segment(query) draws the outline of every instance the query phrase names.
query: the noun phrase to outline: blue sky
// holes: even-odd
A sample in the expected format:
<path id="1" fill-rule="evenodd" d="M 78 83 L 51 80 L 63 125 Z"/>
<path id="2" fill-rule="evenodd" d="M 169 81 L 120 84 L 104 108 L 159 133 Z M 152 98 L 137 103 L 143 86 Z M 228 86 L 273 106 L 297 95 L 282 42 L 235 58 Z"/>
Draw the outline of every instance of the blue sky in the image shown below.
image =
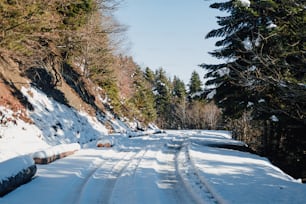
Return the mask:
<path id="1" fill-rule="evenodd" d="M 118 21 L 127 26 L 128 25 L 127 38 L 130 43 L 129 53 L 141 67 L 149 67 L 154 70 L 163 67 L 170 77 L 177 76 L 187 84 L 190 79 L 192 71 L 197 71 L 203 77 L 203 69 L 197 66 L 202 63 L 215 63 L 217 60 L 206 53 L 215 49 L 214 44 L 217 39 L 205 39 L 205 36 L 209 31 L 218 27 L 215 16 L 221 14 L 216 10 L 208 7 L 214 1 L 196 0 L 125 0 L 118 10 L 115 14 Z"/>

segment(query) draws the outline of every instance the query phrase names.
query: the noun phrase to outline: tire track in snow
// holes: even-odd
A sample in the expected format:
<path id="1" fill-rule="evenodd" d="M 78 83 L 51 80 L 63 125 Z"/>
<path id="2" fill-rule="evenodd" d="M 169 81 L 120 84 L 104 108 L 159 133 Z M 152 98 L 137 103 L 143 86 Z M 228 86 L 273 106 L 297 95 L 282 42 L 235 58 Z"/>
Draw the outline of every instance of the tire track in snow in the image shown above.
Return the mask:
<path id="1" fill-rule="evenodd" d="M 74 203 L 106 203 L 105 200 L 108 200 L 116 180 L 120 175 L 129 163 L 130 159 L 134 158 L 137 153 L 132 151 L 127 152 L 117 152 L 121 156 L 118 158 L 109 158 L 103 161 L 98 165 L 92 171 L 84 181 L 84 182 Z"/>
<path id="2" fill-rule="evenodd" d="M 92 168 L 91 166 L 93 165 L 90 165 L 88 169 L 91 169 L 89 174 L 87 175 L 82 183 L 82 184 L 79 189 L 78 195 L 82 195 L 83 190 L 85 189 L 86 185 L 88 185 L 89 182 L 93 175 L 97 172 L 98 168 L 104 164 L 105 163 L 109 161 L 107 160 L 103 160 L 98 164 L 94 166 L 96 167 Z"/>
<path id="3" fill-rule="evenodd" d="M 181 142 L 170 140 L 170 146 L 168 142 L 165 147 L 158 153 L 157 158 L 159 159 L 160 167 L 159 167 L 161 171 L 164 171 L 164 173 L 159 175 L 159 181 L 161 185 L 166 185 L 162 187 L 167 191 L 162 194 L 168 193 L 166 194 L 172 193 L 173 201 L 172 203 L 183 203 L 181 204 L 190 203 L 195 203 L 194 199 L 190 196 L 178 174 L 176 166 L 176 160 L 178 152 L 182 145 L 183 140 Z M 173 189 L 170 192 L 169 189 Z M 174 143 L 175 145 L 172 144 Z"/>
<path id="4" fill-rule="evenodd" d="M 209 203 L 216 204 L 221 203 L 216 198 L 214 195 L 200 176 L 199 176 L 197 168 L 192 161 L 190 157 L 188 146 L 189 145 L 188 143 L 184 143 L 181 149 L 178 153 L 176 159 L 176 168 L 179 176 L 183 182 L 187 190 L 197 203 Z"/>
<path id="5" fill-rule="evenodd" d="M 111 201 L 113 197 L 113 194 L 117 184 L 118 180 L 121 177 L 128 171 L 132 165 L 134 167 L 131 167 L 136 169 L 133 172 L 134 175 L 135 173 L 135 172 L 143 156 L 147 150 L 140 150 L 131 157 L 126 160 L 125 164 L 120 170 L 117 174 L 116 172 L 116 178 L 113 182 L 109 184 L 108 193 L 106 193 L 106 196 L 104 201 L 103 199 L 103 203 L 112 203 Z M 135 160 L 137 161 L 135 165 Z"/>
<path id="6" fill-rule="evenodd" d="M 150 145 L 146 146 L 147 150 L 143 150 L 141 154 L 133 159 L 130 164 L 121 175 L 116 182 L 111 199 L 108 203 L 127 203 L 125 204 L 139 203 L 195 203 L 193 197 L 188 193 L 187 193 L 182 181 L 179 178 L 176 168 L 176 155 L 184 140 L 180 138 L 172 138 L 172 140 L 164 142 L 157 141 Z"/>
<path id="7" fill-rule="evenodd" d="M 124 203 L 128 204 L 137 203 L 157 203 L 153 201 L 159 196 L 154 194 L 156 192 L 152 186 L 152 185 L 156 185 L 156 179 L 155 176 L 157 175 L 152 173 L 155 165 L 153 161 L 156 157 L 157 151 L 156 151 L 156 146 L 149 146 L 151 145 L 145 147 L 141 150 L 137 156 L 133 158 L 128 166 L 124 171 L 116 182 L 112 196 L 109 203 Z"/>

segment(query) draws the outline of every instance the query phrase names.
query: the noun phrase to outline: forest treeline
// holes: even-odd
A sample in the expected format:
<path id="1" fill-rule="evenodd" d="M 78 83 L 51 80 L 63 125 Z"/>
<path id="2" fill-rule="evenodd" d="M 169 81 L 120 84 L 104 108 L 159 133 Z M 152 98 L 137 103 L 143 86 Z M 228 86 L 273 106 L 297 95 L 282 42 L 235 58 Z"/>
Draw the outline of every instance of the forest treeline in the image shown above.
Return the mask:
<path id="1" fill-rule="evenodd" d="M 204 63 L 200 66 L 206 69 L 205 84 L 201 84 L 201 77 L 194 71 L 187 85 L 177 77 L 169 78 L 162 67 L 154 71 L 150 68 L 141 68 L 134 62 L 133 58 L 119 52 L 126 27 L 115 20 L 114 13 L 121 1 L 118 0 L 4 0 L 0 3 L 0 57 L 8 56 L 18 64 L 19 71 L 32 80 L 32 83 L 42 89 L 60 87 L 63 80 L 70 85 L 82 98 L 87 103 L 93 106 L 97 112 L 105 108 L 111 111 L 120 118 L 136 119 L 144 124 L 155 123 L 161 128 L 208 129 L 226 128 L 232 131 L 235 138 L 245 141 L 251 148 L 264 155 L 296 177 L 306 177 L 305 167 L 306 141 L 305 135 L 306 127 L 306 114 L 305 39 L 306 33 L 305 22 L 306 18 L 304 2 L 299 0 L 230 0 L 211 4 L 211 8 L 224 11 L 225 15 L 217 17 L 218 27 L 207 34 L 207 38 L 219 38 L 215 45 L 220 48 L 210 53 L 224 63 L 212 65 Z M 95 91 L 102 92 L 106 107 L 96 105 L 97 98 Z M 53 94 L 56 99 L 60 96 Z"/>
<path id="2" fill-rule="evenodd" d="M 142 69 L 134 62 L 133 58 L 120 53 L 121 40 L 124 36 L 125 26 L 117 22 L 113 14 L 120 2 L 116 0 L 6 0 L 0 2 L 0 20 L 1 24 L 0 31 L 0 55 L 8 55 L 19 64 L 19 68 L 24 75 L 29 77 L 33 83 L 44 91 L 60 86 L 63 79 L 78 92 L 85 102 L 94 105 L 96 99 L 90 91 L 91 82 L 102 90 L 104 96 L 106 108 L 110 110 L 119 117 L 131 120 L 135 119 L 144 124 L 155 123 L 162 128 L 216 128 L 220 120 L 220 112 L 216 106 L 200 98 L 202 87 L 199 75 L 195 72 L 191 76 L 188 92 L 185 83 L 177 77 L 169 78 L 163 68 L 153 71 L 149 68 Z M 54 99 L 58 99 L 59 95 L 53 94 Z M 67 102 L 65 98 L 59 101 Z"/>

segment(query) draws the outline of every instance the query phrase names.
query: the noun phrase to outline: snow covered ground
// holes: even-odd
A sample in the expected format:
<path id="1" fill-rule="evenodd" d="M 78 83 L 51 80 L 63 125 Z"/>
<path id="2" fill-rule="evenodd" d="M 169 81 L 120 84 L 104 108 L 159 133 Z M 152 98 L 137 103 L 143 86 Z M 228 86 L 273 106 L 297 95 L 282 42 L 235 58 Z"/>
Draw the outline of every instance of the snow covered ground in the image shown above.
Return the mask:
<path id="1" fill-rule="evenodd" d="M 59 144 L 60 152 L 64 151 L 63 146 L 71 147 L 63 144 L 79 143 L 80 147 L 74 154 L 44 165 L 37 165 L 37 172 L 32 181 L 19 187 L 8 194 L 0 198 L 0 204 L 39 204 L 112 203 L 116 204 L 153 203 L 249 203 L 306 203 L 306 185 L 292 178 L 273 165 L 265 158 L 249 153 L 220 147 L 245 146 L 242 142 L 232 140 L 229 132 L 196 130 L 191 131 L 168 131 L 158 134 L 151 134 L 157 130 L 142 132 L 133 132 L 123 123 L 117 120 L 112 121 L 118 132 L 109 136 L 106 128 L 95 119 L 84 113 L 80 113 L 56 102 L 34 88 L 22 90 L 36 110 L 28 113 L 35 124 L 29 124 L 17 119 L 11 123 L 9 119 L 15 114 L 4 107 L 0 107 L 1 119 L 8 122 L 0 124 L 0 181 L 7 179 L 33 163 L 30 159 L 38 152 L 48 155 L 59 150 L 54 151 L 54 146 Z M 114 146 L 110 148 L 96 148 L 97 141 L 109 139 Z M 112 115 L 107 115 L 107 120 L 112 120 Z M 16 157 L 20 159 L 8 160 Z"/>
<path id="2" fill-rule="evenodd" d="M 115 146 L 111 148 L 97 148 L 94 141 L 83 146 L 83 148 L 73 155 L 56 161 L 47 165 L 37 165 L 38 169 L 36 176 L 33 180 L 1 198 L 0 203 L 10 204 L 29 203 L 33 204 L 44 203 L 129 203 L 305 203 L 306 186 L 288 176 L 264 158 L 248 153 L 235 150 L 212 147 L 211 143 L 222 144 L 234 144 L 241 145 L 241 143 L 231 140 L 226 132 L 216 131 L 167 131 L 166 133 L 130 138 L 119 134 L 110 136 L 115 140 Z"/>

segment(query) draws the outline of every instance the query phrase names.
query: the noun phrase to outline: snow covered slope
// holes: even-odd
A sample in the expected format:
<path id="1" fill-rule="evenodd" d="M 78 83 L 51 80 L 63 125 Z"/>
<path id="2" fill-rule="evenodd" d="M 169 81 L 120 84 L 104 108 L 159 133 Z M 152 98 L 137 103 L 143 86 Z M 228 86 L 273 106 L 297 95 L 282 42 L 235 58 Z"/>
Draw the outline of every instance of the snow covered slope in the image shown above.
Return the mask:
<path id="1" fill-rule="evenodd" d="M 28 111 L 28 116 L 32 119 L 33 123 L 25 123 L 22 119 L 14 117 L 17 113 L 3 106 L 0 106 L 0 118 L 2 122 L 0 124 L 0 162 L 15 156 L 32 153 L 55 145 L 62 144 L 78 143 L 82 145 L 103 136 L 108 134 L 108 130 L 96 118 L 91 116 L 86 113 L 79 112 L 74 109 L 59 103 L 48 97 L 41 91 L 32 87 L 27 89 L 23 87 L 21 90 L 24 95 L 34 108 L 34 111 Z"/>

